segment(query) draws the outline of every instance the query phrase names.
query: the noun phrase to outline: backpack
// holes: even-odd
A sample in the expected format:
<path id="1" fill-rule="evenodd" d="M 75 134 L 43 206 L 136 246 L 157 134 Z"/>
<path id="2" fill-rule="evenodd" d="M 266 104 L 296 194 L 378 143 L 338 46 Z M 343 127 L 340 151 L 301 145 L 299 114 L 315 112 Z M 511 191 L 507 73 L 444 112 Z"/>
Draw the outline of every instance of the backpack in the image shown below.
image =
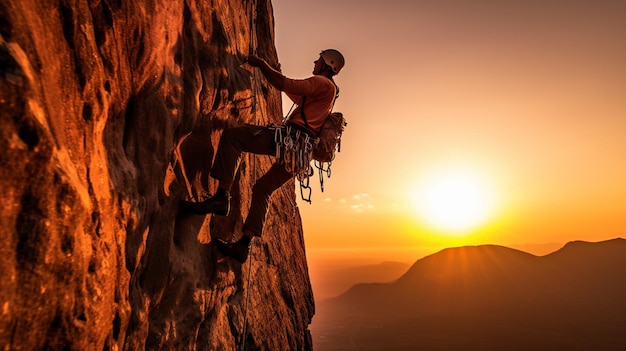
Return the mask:
<path id="1" fill-rule="evenodd" d="M 312 155 L 314 160 L 323 163 L 329 163 L 333 161 L 335 157 L 335 151 L 340 152 L 341 142 L 341 137 L 347 123 L 341 112 L 331 112 L 329 116 L 327 117 L 318 134 L 319 141 L 313 149 Z"/>

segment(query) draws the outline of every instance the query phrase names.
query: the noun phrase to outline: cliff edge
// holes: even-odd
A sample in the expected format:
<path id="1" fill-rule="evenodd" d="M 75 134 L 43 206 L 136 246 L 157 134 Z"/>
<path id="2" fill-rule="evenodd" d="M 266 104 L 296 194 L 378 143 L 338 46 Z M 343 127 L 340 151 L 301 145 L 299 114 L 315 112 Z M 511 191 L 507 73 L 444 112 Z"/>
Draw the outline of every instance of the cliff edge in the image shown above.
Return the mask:
<path id="1" fill-rule="evenodd" d="M 245 156 L 234 186 L 231 216 L 226 217 L 196 216 L 179 209 L 179 199 L 199 199 L 216 189 L 208 174 L 221 131 L 226 127 L 248 123 L 265 124 L 281 120 L 281 96 L 242 61 L 255 46 L 259 55 L 276 64 L 271 0 L 226 1 L 116 0 L 71 1 L 7 0 L 0 2 L 0 228 L 0 272 L 0 346 L 13 350 L 233 350 L 245 345 L 245 350 L 311 350 L 309 326 L 314 310 L 300 219 L 293 189 L 289 184 L 273 195 L 263 238 L 254 244 L 249 261 L 242 265 L 219 254 L 211 240 L 238 236 L 250 201 L 252 183 L 272 164 L 269 157 Z"/>

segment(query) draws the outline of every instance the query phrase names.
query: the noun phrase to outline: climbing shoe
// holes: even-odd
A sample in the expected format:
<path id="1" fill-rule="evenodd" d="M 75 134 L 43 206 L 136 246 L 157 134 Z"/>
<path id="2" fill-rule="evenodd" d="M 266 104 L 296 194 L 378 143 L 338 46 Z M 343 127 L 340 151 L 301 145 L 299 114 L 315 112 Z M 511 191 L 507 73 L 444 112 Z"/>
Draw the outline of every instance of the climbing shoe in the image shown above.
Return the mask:
<path id="1" fill-rule="evenodd" d="M 230 208 L 230 195 L 228 191 L 219 188 L 215 195 L 204 201 L 198 202 L 185 201 L 181 201 L 181 205 L 188 210 L 196 214 L 205 214 L 212 213 L 217 215 L 226 216 L 229 214 Z"/>
<path id="2" fill-rule="evenodd" d="M 215 241 L 218 248 L 224 255 L 231 257 L 241 263 L 245 262 L 248 256 L 251 242 L 250 238 L 244 236 L 236 242 L 228 242 L 221 239 L 218 239 Z"/>

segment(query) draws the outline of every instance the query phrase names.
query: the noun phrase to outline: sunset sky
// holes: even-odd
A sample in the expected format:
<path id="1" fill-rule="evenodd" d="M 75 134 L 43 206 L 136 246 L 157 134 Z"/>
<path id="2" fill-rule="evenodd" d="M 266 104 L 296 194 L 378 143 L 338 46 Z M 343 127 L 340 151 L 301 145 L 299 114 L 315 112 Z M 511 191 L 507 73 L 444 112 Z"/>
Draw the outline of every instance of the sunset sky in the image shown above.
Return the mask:
<path id="1" fill-rule="evenodd" d="M 283 73 L 294 78 L 309 77 L 320 49 L 337 48 L 346 56 L 347 65 L 336 80 L 342 91 L 335 109 L 344 113 L 349 123 L 324 193 L 320 192 L 317 176 L 313 180 L 313 205 L 299 202 L 309 256 L 346 251 L 370 257 L 413 261 L 444 247 L 490 243 L 526 248 L 531 252 L 543 255 L 542 248 L 531 244 L 563 244 L 572 240 L 597 241 L 626 236 L 626 20 L 626 1 L 604 0 L 471 0 L 309 1 L 295 0 L 273 0 L 276 42 Z M 437 206 L 449 209 L 447 214 L 437 210 Z M 457 217 L 469 216 L 466 223 Z"/>

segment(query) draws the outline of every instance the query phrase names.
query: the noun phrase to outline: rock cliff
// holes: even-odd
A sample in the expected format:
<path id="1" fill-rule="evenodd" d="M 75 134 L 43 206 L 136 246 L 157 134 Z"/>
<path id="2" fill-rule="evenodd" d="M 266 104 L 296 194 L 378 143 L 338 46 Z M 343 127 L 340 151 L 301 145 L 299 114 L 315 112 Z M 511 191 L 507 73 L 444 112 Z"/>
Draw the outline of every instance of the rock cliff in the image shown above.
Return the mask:
<path id="1" fill-rule="evenodd" d="M 229 217 L 195 216 L 178 209 L 180 198 L 198 199 L 215 190 L 216 184 L 207 177 L 222 129 L 233 124 L 278 122 L 282 116 L 280 94 L 243 62 L 252 49 L 276 65 L 271 0 L 1 0 L 0 5 L 0 272 L 0 344 L 6 350 L 235 350 L 245 345 L 245 350 L 311 350 L 309 326 L 314 310 L 300 220 L 291 183 L 273 195 L 263 238 L 254 244 L 251 259 L 243 265 L 221 255 L 212 244 L 212 239 L 238 237 L 250 201 L 251 185 L 272 164 L 269 157 L 245 156 L 233 190 L 233 209 Z"/>

